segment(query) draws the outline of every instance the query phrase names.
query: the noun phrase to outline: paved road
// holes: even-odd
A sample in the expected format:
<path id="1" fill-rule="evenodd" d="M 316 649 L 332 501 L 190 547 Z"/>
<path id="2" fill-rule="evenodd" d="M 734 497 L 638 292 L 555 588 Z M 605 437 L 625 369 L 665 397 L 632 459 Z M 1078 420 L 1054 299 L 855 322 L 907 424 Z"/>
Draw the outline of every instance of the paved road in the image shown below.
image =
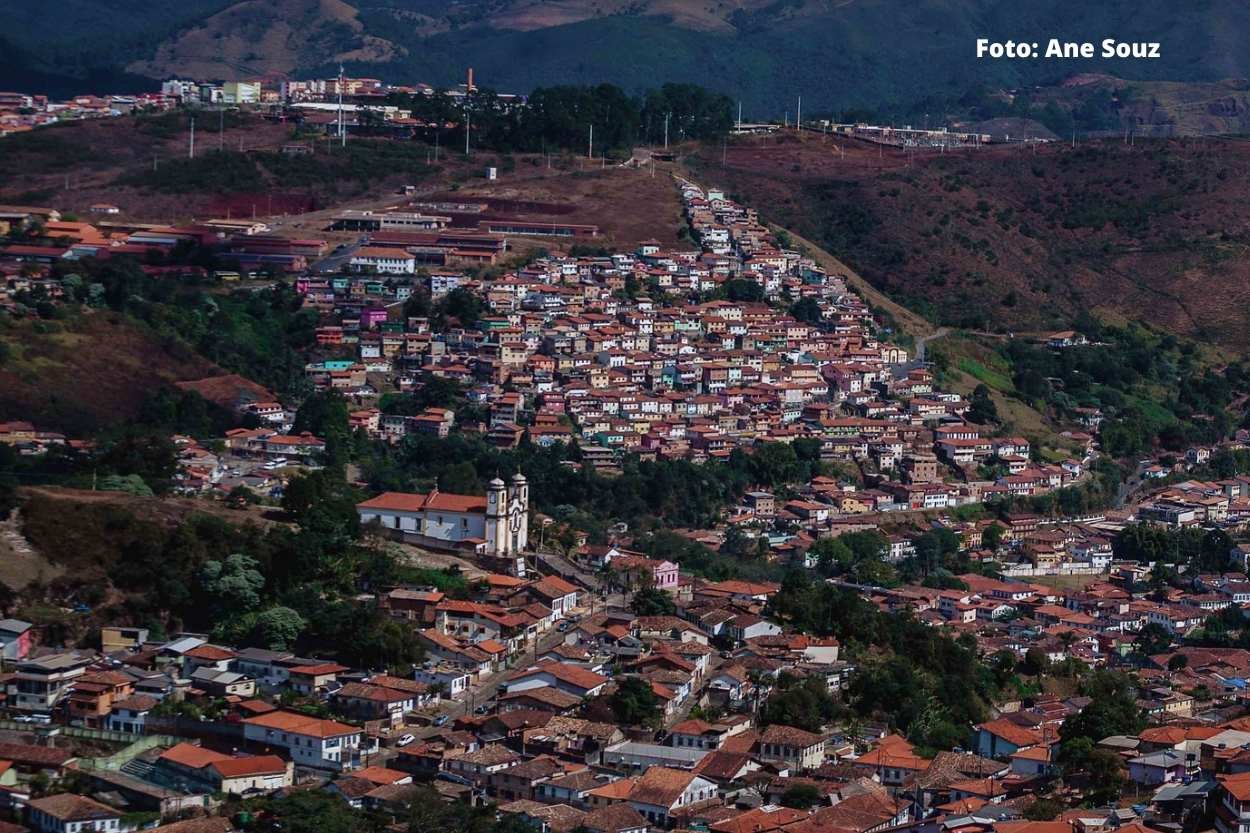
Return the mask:
<path id="1" fill-rule="evenodd" d="M 923 363 L 926 359 L 927 346 L 929 342 L 943 337 L 949 334 L 950 329 L 946 327 L 942 327 L 928 335 L 920 337 L 915 340 L 916 349 L 914 358 L 916 363 Z"/>
<path id="2" fill-rule="evenodd" d="M 1133 473 L 1122 481 L 1118 490 L 1115 501 L 1115 508 L 1121 508 L 1144 484 L 1144 473 L 1147 468 L 1154 464 L 1154 460 L 1141 460 L 1137 465 Z"/>
<path id="3" fill-rule="evenodd" d="M 349 260 L 360 247 L 361 243 L 354 243 L 341 250 L 336 250 L 310 266 L 310 271 L 325 274 L 337 273 L 343 270 Z"/>

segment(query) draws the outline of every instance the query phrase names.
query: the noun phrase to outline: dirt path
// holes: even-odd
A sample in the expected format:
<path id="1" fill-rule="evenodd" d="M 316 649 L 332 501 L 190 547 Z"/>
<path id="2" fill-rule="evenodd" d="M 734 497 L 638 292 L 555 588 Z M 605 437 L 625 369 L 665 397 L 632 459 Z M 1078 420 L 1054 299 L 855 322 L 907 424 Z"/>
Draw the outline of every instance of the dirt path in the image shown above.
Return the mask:
<path id="1" fill-rule="evenodd" d="M 0 526 L 0 582 L 14 590 L 21 590 L 36 580 L 50 580 L 63 574 L 63 568 L 49 563 L 33 549 L 20 532 L 20 513 L 16 509 Z"/>
<path id="2" fill-rule="evenodd" d="M 935 337 L 936 326 L 913 311 L 897 303 L 879 291 L 860 275 L 845 263 L 816 244 L 789 229 L 785 229 L 792 241 L 807 248 L 813 260 L 832 275 L 844 275 L 849 288 L 858 294 L 874 307 L 888 312 L 894 319 L 902 330 L 917 339 Z M 774 225 L 773 230 L 782 228 Z"/>

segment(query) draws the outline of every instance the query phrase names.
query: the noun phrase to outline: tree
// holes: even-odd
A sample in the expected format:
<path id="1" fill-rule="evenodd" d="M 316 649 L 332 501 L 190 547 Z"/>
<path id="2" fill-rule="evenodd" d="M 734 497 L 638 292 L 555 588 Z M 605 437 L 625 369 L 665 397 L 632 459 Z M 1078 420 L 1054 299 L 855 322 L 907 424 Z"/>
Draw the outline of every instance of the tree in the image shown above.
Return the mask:
<path id="1" fill-rule="evenodd" d="M 297 410 L 293 429 L 295 433 L 308 432 L 325 441 L 326 447 L 325 456 L 327 467 L 339 468 L 346 464 L 350 456 L 350 439 L 351 435 L 348 404 L 343 396 L 334 390 L 316 392 L 304 401 Z"/>
<path id="2" fill-rule="evenodd" d="M 1141 628 L 1134 641 L 1135 650 L 1142 655 L 1149 656 L 1167 652 L 1172 644 L 1172 638 L 1170 633 L 1160 625 L 1152 622 Z"/>
<path id="3" fill-rule="evenodd" d="M 1026 651 L 1025 656 L 1021 665 L 1021 672 L 1027 675 L 1036 677 L 1042 675 L 1050 667 L 1050 663 L 1049 659 L 1044 651 L 1037 647 L 1031 647 Z"/>
<path id="4" fill-rule="evenodd" d="M 154 492 L 163 493 L 170 488 L 173 477 L 177 470 L 177 451 L 168 437 L 157 433 L 146 433 L 141 430 L 128 430 L 106 448 L 99 461 L 102 468 L 123 476 L 135 475 L 141 478 Z"/>
<path id="5" fill-rule="evenodd" d="M 1006 529 L 1001 524 L 993 523 L 986 527 L 982 533 L 982 546 L 987 549 L 993 550 L 997 550 L 1001 544 Z"/>
<path id="6" fill-rule="evenodd" d="M 819 303 L 813 298 L 809 297 L 804 297 L 791 306 L 790 313 L 796 320 L 815 325 L 821 323 L 823 316 Z"/>
<path id="7" fill-rule="evenodd" d="M 797 727 L 810 732 L 821 732 L 824 726 L 837 715 L 837 706 L 823 680 L 814 677 L 801 680 L 783 675 L 776 688 L 769 696 L 760 712 L 761 725 L 780 724 Z"/>
<path id="8" fill-rule="evenodd" d="M 972 394 L 966 415 L 966 419 L 970 422 L 978 424 L 996 423 L 1000 422 L 995 403 L 991 397 L 989 387 L 982 383 L 977 385 Z"/>
<path id="9" fill-rule="evenodd" d="M 631 609 L 637 616 L 648 616 L 674 615 L 676 611 L 676 606 L 671 594 L 653 586 L 645 586 L 637 591 L 631 601 Z"/>
<path id="10" fill-rule="evenodd" d="M 263 611 L 254 617 L 251 628 L 253 644 L 259 644 L 270 650 L 282 651 L 292 647 L 307 623 L 296 611 L 288 607 L 278 606 Z"/>
<path id="11" fill-rule="evenodd" d="M 609 697 L 609 705 L 618 723 L 622 725 L 640 725 L 653 726 L 658 725 L 660 718 L 660 700 L 652 689 L 650 683 L 640 677 L 630 677 L 618 678 L 616 691 Z"/>
<path id="12" fill-rule="evenodd" d="M 1068 718 L 1060 728 L 1061 744 L 1066 747 L 1082 739 L 1094 744 L 1106 737 L 1113 735 L 1135 735 L 1146 723 L 1136 701 L 1135 686 L 1131 679 L 1120 673 L 1100 669 L 1086 679 L 1082 687 L 1082 693 L 1091 698 L 1091 702 L 1080 712 Z"/>
<path id="13" fill-rule="evenodd" d="M 481 315 L 482 305 L 481 301 L 477 294 L 463 287 L 458 287 L 452 290 L 435 304 L 434 311 L 438 327 L 445 327 L 447 318 L 455 318 L 464 328 L 475 328 Z"/>
<path id="14" fill-rule="evenodd" d="M 823 798 L 820 792 L 815 786 L 808 784 L 797 784 L 788 788 L 782 795 L 780 800 L 781 806 L 802 810 L 807 810 L 816 805 L 822 803 Z"/>
<path id="15" fill-rule="evenodd" d="M 216 621 L 236 619 L 251 613 L 259 606 L 265 579 L 258 569 L 256 560 L 239 552 L 228 556 L 224 561 L 212 560 L 206 561 L 199 571 L 200 586 L 207 597 Z"/>
<path id="16" fill-rule="evenodd" d="M 1064 809 L 1063 805 L 1058 802 L 1047 799 L 1036 799 L 1025 808 L 1023 813 L 1025 818 L 1031 821 L 1049 821 L 1055 819 Z"/>

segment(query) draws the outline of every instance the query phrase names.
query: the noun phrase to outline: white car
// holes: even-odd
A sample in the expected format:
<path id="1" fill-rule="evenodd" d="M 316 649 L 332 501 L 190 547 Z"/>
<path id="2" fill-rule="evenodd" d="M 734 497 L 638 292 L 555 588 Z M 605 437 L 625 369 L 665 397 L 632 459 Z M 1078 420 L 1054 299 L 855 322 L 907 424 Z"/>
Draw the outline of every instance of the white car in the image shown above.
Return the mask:
<path id="1" fill-rule="evenodd" d="M 411 733 L 402 735 L 398 738 L 395 744 L 396 747 L 403 747 L 415 742 L 415 738 Z"/>

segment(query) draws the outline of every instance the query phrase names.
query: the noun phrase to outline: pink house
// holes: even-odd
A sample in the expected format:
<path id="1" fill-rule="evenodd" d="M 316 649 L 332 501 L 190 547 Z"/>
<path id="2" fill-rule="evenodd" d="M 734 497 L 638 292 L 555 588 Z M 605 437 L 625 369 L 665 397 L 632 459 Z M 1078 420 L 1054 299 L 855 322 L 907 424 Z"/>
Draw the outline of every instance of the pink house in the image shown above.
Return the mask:
<path id="1" fill-rule="evenodd" d="M 11 661 L 25 659 L 30 653 L 33 644 L 32 640 L 33 626 L 27 622 L 15 619 L 0 619 L 0 658 Z"/>
<path id="2" fill-rule="evenodd" d="M 678 564 L 665 560 L 657 560 L 638 555 L 618 555 L 608 560 L 609 568 L 623 576 L 627 586 L 638 587 L 650 584 L 660 589 L 676 593 L 680 576 Z"/>
<path id="3" fill-rule="evenodd" d="M 359 325 L 361 330 L 369 330 L 373 329 L 386 321 L 388 317 L 387 310 L 380 308 L 370 308 L 362 310 Z"/>

